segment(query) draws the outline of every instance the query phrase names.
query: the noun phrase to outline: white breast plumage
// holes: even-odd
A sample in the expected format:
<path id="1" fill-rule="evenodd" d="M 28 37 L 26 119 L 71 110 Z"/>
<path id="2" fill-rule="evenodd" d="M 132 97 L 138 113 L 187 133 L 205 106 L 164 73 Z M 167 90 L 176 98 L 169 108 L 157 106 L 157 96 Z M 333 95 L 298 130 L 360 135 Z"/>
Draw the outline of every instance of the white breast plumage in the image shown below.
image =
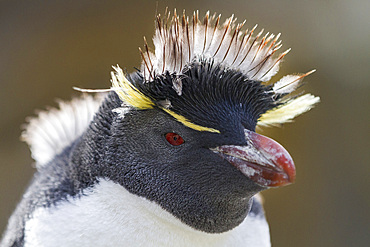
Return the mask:
<path id="1" fill-rule="evenodd" d="M 196 230 L 186 225 L 156 204 L 144 198 L 131 194 L 123 187 L 111 181 L 101 179 L 98 184 L 89 190 L 84 191 L 84 195 L 64 201 L 54 207 L 37 209 L 30 220 L 26 222 L 25 233 L 25 247 L 42 246 L 147 246 L 197 246 L 244 246 L 265 247 L 270 246 L 269 231 L 268 225 L 264 218 L 249 216 L 241 225 L 230 231 L 220 234 L 210 234 Z"/>

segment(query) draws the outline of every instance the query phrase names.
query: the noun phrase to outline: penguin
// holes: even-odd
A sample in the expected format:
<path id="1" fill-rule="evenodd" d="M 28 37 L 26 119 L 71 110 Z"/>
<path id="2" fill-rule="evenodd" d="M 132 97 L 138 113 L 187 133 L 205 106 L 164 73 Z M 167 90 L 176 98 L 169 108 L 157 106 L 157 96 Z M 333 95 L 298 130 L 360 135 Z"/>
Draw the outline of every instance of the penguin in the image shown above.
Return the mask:
<path id="1" fill-rule="evenodd" d="M 295 179 L 295 167 L 292 157 L 279 143 L 256 132 L 259 127 L 280 125 L 311 109 L 319 101 L 319 97 L 296 92 L 305 77 L 313 72 L 283 76 L 277 83 L 269 81 L 278 72 L 280 63 L 289 50 L 276 55 L 281 45 L 279 37 L 262 31 L 255 35 L 256 26 L 249 30 L 241 31 L 244 23 L 236 24 L 233 15 L 221 24 L 220 17 L 207 12 L 201 22 L 197 11 L 192 16 L 178 15 L 175 10 L 172 16 L 168 11 L 163 17 L 157 14 L 153 50 L 149 49 L 147 42 L 140 51 L 142 62 L 139 70 L 128 75 L 117 64 L 111 74 L 112 88 L 94 95 L 86 94 L 69 102 L 60 102 L 58 108 L 43 112 L 29 122 L 22 136 L 29 145 L 37 170 L 28 188 L 10 219 L 0 247 L 17 246 L 243 246 L 265 247 L 271 246 L 270 235 L 259 192 L 293 183 Z"/>

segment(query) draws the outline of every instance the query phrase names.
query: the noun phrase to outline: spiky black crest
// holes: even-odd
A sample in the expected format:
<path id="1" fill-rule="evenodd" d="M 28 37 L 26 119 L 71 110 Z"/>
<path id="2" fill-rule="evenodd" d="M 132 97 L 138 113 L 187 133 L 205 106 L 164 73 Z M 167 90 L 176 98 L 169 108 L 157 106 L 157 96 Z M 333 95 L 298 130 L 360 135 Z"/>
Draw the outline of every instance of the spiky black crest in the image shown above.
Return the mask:
<path id="1" fill-rule="evenodd" d="M 272 99 L 273 95 L 271 90 L 271 86 L 266 86 L 257 81 L 249 80 L 242 72 L 227 68 L 219 64 L 215 64 L 212 60 L 202 60 L 199 62 L 194 62 L 185 68 L 181 75 L 167 73 L 158 76 L 152 81 L 135 83 L 135 87 L 146 96 L 150 98 L 160 108 L 170 107 L 171 111 L 182 116 L 199 125 L 205 126 L 217 129 L 221 131 L 230 129 L 241 124 L 248 129 L 254 130 L 259 117 L 268 110 L 276 107 L 276 101 Z M 182 91 L 180 95 L 176 89 L 175 84 L 182 84 Z"/>

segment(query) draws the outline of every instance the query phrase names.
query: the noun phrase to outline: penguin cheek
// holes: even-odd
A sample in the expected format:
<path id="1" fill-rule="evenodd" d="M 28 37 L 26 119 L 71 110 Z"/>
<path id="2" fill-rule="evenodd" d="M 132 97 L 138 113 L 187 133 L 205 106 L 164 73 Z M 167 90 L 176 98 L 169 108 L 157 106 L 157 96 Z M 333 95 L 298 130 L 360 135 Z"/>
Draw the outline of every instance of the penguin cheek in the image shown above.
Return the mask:
<path id="1" fill-rule="evenodd" d="M 189 169 L 190 173 L 189 179 L 196 179 L 200 185 L 204 188 L 205 191 L 210 191 L 214 197 L 215 196 L 221 200 L 227 198 L 232 201 L 239 201 L 244 200 L 265 189 L 265 188 L 258 185 L 241 173 L 238 169 L 233 166 L 225 159 L 209 150 L 208 150 L 207 154 L 200 155 L 194 154 L 191 156 L 200 158 L 196 164 Z"/>

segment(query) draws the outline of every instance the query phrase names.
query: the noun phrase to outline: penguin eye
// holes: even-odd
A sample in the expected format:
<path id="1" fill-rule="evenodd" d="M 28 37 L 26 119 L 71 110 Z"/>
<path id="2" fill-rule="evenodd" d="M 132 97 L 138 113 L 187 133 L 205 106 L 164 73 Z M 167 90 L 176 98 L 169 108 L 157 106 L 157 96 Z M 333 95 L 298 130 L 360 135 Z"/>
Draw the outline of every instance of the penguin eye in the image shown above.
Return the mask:
<path id="1" fill-rule="evenodd" d="M 177 146 L 183 144 L 184 142 L 183 138 L 179 135 L 175 133 L 167 133 L 165 136 L 167 141 L 172 145 Z"/>

